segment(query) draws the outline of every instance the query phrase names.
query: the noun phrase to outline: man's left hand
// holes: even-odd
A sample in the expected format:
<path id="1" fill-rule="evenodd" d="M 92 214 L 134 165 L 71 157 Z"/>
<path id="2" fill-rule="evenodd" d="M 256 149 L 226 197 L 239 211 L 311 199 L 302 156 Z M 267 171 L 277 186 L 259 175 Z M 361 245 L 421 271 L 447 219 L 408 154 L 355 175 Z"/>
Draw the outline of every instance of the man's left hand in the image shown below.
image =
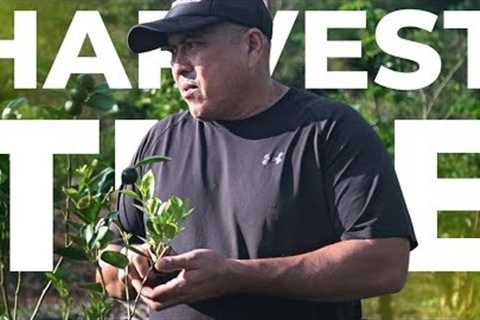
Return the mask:
<path id="1" fill-rule="evenodd" d="M 235 286 L 234 267 L 235 263 L 233 259 L 228 259 L 219 255 L 211 250 L 204 249 L 200 249 L 178 255 L 166 257 L 159 260 L 155 268 L 161 272 L 169 272 L 180 271 L 177 277 L 163 284 L 153 287 L 145 286 L 141 288 L 141 281 L 135 280 L 131 282 L 137 292 L 141 289 L 141 296 L 142 300 L 146 303 L 149 308 L 158 311 L 179 304 L 191 303 L 232 293 L 236 290 Z"/>

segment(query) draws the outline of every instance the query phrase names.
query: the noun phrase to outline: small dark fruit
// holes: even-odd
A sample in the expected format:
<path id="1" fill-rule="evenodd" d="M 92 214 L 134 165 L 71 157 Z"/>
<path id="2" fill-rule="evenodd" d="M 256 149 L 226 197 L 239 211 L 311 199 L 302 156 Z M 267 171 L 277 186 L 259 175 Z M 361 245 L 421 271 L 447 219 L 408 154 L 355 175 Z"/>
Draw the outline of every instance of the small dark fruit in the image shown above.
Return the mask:
<path id="1" fill-rule="evenodd" d="M 122 173 L 122 184 L 125 185 L 133 185 L 138 179 L 138 174 L 135 168 L 126 168 Z"/>
<path id="2" fill-rule="evenodd" d="M 95 88 L 95 82 L 93 78 L 88 74 L 82 74 L 77 77 L 77 86 L 79 89 L 82 88 L 88 92 L 93 92 Z"/>
<path id="3" fill-rule="evenodd" d="M 73 116 L 77 116 L 81 114 L 82 110 L 82 105 L 83 104 L 74 102 L 74 101 L 69 100 L 65 102 L 64 109 L 69 115 Z"/>
<path id="4" fill-rule="evenodd" d="M 87 91 L 83 88 L 74 88 L 70 90 L 70 96 L 74 103 L 83 103 L 86 99 L 88 95 Z"/>

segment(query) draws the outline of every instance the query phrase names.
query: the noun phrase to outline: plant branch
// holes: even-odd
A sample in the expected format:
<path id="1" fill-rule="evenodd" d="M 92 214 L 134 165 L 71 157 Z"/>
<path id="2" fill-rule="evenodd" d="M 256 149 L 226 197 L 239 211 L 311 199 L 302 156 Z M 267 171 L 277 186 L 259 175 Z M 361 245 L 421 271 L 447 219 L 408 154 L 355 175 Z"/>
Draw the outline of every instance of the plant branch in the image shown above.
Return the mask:
<path id="1" fill-rule="evenodd" d="M 472 232 L 472 237 L 476 237 L 478 232 L 480 231 L 479 226 L 480 228 L 480 212 L 476 212 L 473 225 Z"/>
<path id="2" fill-rule="evenodd" d="M 43 290 L 38 300 L 37 301 L 35 308 L 30 318 L 30 320 L 34 320 L 37 316 L 40 308 L 44 300 L 46 295 L 52 284 L 52 281 L 49 280 Z M 57 271 L 63 262 L 63 257 L 60 257 L 55 266 L 53 272 L 54 273 Z"/>
<path id="3" fill-rule="evenodd" d="M 149 275 L 153 270 L 155 264 L 152 264 L 149 268 L 145 277 L 142 281 L 141 284 L 139 291 L 138 291 L 134 301 L 133 307 L 133 311 L 131 315 L 129 315 L 128 320 L 131 320 L 136 313 L 137 306 L 139 302 L 140 296 L 141 298 L 141 293 L 144 287 L 146 282 L 148 281 Z"/>
<path id="4" fill-rule="evenodd" d="M 62 315 L 63 320 L 69 320 L 70 310 L 70 302 L 71 304 L 70 298 L 67 298 L 64 302 L 63 310 Z"/>
<path id="5" fill-rule="evenodd" d="M 422 103 L 422 119 L 427 119 L 428 115 L 427 110 L 428 112 L 428 106 L 427 97 L 425 92 L 424 89 L 420 89 L 419 92 Z"/>
<path id="6" fill-rule="evenodd" d="M 156 262 L 152 260 L 152 263 L 148 270 L 148 271 L 145 277 L 142 281 L 139 291 L 138 291 L 134 302 L 132 315 L 127 320 L 131 320 L 134 315 L 135 315 L 137 306 L 141 295 L 141 293 L 148 279 L 149 275 L 154 269 L 155 266 L 162 257 L 164 256 L 168 249 L 167 245 L 162 251 L 160 255 L 156 258 Z"/>
<path id="7" fill-rule="evenodd" d="M 128 264 L 125 269 L 125 284 L 124 282 L 125 292 L 126 303 L 127 313 L 127 317 L 129 320 L 132 319 L 132 315 L 130 307 L 130 298 L 129 294 L 128 277 Z M 127 253 L 128 255 L 128 252 Z"/>
<path id="8" fill-rule="evenodd" d="M 8 298 L 6 285 L 5 278 L 5 267 L 3 262 L 4 261 L 0 262 L 0 287 L 2 298 L 3 303 L 4 303 L 6 314 L 8 319 L 12 319 L 10 311 L 9 301 Z"/>
<path id="9" fill-rule="evenodd" d="M 20 291 L 22 280 L 22 273 L 20 272 L 17 273 L 17 278 L 16 287 L 14 295 L 13 317 L 13 320 L 16 320 L 17 318 L 18 304 L 18 302 Z"/>
<path id="10" fill-rule="evenodd" d="M 100 276 L 102 287 L 103 294 L 107 293 L 106 292 L 106 283 L 104 277 L 103 271 L 98 261 L 96 263 L 96 267 Z"/>
<path id="11" fill-rule="evenodd" d="M 69 244 L 69 225 L 68 223 L 70 215 L 70 199 L 67 195 L 66 197 L 65 210 L 64 214 L 65 234 L 65 246 L 66 248 Z M 67 189 L 72 187 L 72 162 L 71 155 L 67 155 Z"/>
<path id="12" fill-rule="evenodd" d="M 430 113 L 430 112 L 448 83 L 463 65 L 465 62 L 466 56 L 462 55 L 457 62 L 440 84 L 435 90 L 433 96 L 431 100 L 428 104 L 427 112 Z M 466 47 L 466 42 L 462 41 L 461 47 L 464 48 Z M 462 53 L 465 50 L 461 50 Z"/>

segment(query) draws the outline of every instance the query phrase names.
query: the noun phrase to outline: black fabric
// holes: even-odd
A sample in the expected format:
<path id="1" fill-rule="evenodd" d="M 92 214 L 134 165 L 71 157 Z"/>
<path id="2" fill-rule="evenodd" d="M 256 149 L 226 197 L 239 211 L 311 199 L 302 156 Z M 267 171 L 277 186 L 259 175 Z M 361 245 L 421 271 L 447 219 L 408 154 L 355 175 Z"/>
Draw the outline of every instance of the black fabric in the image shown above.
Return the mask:
<path id="1" fill-rule="evenodd" d="M 164 19 L 142 24 L 135 25 L 129 31 L 127 38 L 128 45 L 133 52 L 140 53 L 159 48 L 167 45 L 168 34 L 182 32 L 198 30 L 204 27 L 220 22 L 228 21 L 250 27 L 255 27 L 262 31 L 268 38 L 272 39 L 273 27 L 273 20 L 267 8 L 262 0 L 196 0 L 194 1 L 175 1 Z"/>
<path id="2" fill-rule="evenodd" d="M 143 169 L 141 174 L 152 168 L 156 177 L 156 194 L 163 200 L 175 195 L 188 199 L 195 211 L 186 224 L 186 230 L 175 239 L 172 245 L 177 254 L 200 248 L 210 248 L 228 257 L 242 259 L 287 256 L 308 252 L 342 240 L 396 237 L 408 237 L 412 250 L 417 244 L 411 222 L 390 160 L 382 144 L 368 124 L 351 108 L 296 89 L 291 89 L 278 103 L 254 117 L 238 121 L 204 121 L 193 118 L 187 111 L 159 121 L 144 138 L 134 159 L 134 162 L 151 155 L 165 155 L 173 158 L 171 162 L 153 165 Z M 340 320 L 361 318 L 360 301 L 333 303 L 320 303 L 241 295 L 175 307 L 161 312 L 152 312 L 152 319 L 314 319 Z M 128 199 L 121 198 L 120 202 L 122 222 L 127 231 L 144 234 L 144 222 L 140 213 L 131 206 Z"/>
<path id="3" fill-rule="evenodd" d="M 161 20 L 136 26 L 130 30 L 127 38 L 129 47 L 133 52 L 140 53 L 160 48 L 167 45 L 168 37 L 168 33 L 184 32 L 204 28 L 211 25 L 225 21 L 225 19 L 220 17 L 181 16 L 168 19 Z"/>

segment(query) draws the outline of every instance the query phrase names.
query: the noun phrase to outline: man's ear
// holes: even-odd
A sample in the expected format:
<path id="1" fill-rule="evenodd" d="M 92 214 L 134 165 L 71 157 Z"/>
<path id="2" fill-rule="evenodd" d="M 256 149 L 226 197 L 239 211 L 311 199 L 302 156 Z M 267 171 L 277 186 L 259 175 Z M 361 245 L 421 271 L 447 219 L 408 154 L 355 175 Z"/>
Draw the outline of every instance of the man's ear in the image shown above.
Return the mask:
<path id="1" fill-rule="evenodd" d="M 247 43 L 248 55 L 248 67 L 252 68 L 256 67 L 261 60 L 263 56 L 264 52 L 267 48 L 266 40 L 263 34 L 260 30 L 256 28 L 252 28 L 247 31 L 245 35 Z"/>

